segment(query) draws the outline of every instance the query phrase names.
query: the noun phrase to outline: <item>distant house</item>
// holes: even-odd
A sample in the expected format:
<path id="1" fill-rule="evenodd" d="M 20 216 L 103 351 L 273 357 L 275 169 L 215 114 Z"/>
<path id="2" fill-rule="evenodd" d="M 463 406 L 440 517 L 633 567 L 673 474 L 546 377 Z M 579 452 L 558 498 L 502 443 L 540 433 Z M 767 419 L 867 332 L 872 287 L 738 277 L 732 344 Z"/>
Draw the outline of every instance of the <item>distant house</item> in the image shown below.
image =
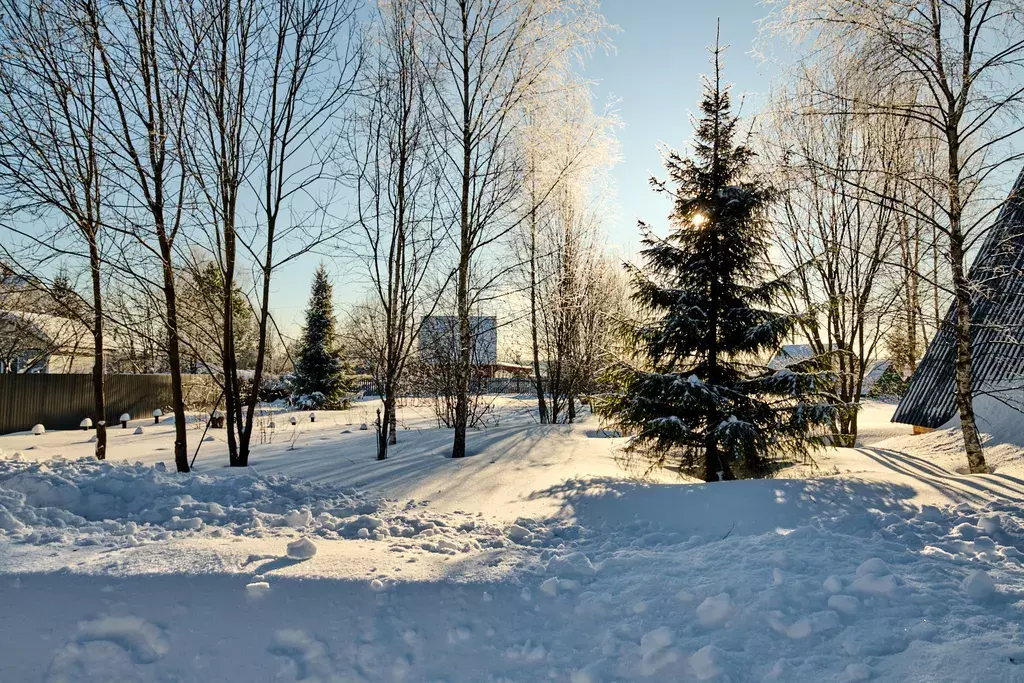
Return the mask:
<path id="1" fill-rule="evenodd" d="M 93 338 L 89 329 L 78 321 L 50 314 L 10 311 L 1 311 L 0 316 L 0 373 L 19 373 L 62 374 L 87 373 L 92 371 L 94 350 Z"/>
<path id="2" fill-rule="evenodd" d="M 901 376 L 889 360 L 880 359 L 868 360 L 860 395 L 862 397 L 868 397 L 900 395 L 905 378 Z M 773 370 L 779 370 L 813 358 L 815 354 L 810 344 L 783 345 L 769 362 L 768 367 Z"/>
<path id="3" fill-rule="evenodd" d="M 459 350 L 459 327 L 458 318 L 454 316 L 428 316 L 423 319 L 419 336 L 419 349 L 421 357 L 426 362 L 439 362 L 443 360 L 456 358 Z M 492 316 L 470 316 L 470 334 L 471 362 L 477 366 L 497 365 L 497 348 L 498 344 L 497 319 Z"/>
<path id="4" fill-rule="evenodd" d="M 994 226 L 988 233 L 970 268 L 969 277 L 976 286 L 972 295 L 972 391 L 974 395 L 992 392 L 1024 394 L 1024 171 L 1022 171 Z M 940 427 L 957 413 L 954 388 L 956 343 L 954 337 L 955 307 L 951 305 L 942 325 L 917 367 L 893 418 L 894 422 L 912 425 L 917 433 Z"/>
<path id="5" fill-rule="evenodd" d="M 531 366 L 498 361 L 498 329 L 497 318 L 493 316 L 470 316 L 471 360 L 476 377 L 488 379 L 526 377 L 532 370 Z M 458 317 L 452 316 L 429 316 L 424 318 L 419 337 L 419 354 L 422 361 L 429 364 L 445 364 L 453 362 L 458 357 L 459 345 Z"/>
<path id="6" fill-rule="evenodd" d="M 908 377 L 900 373 L 890 360 L 875 360 L 869 362 L 867 371 L 864 378 L 861 395 L 876 398 L 902 396 L 906 389 Z"/>

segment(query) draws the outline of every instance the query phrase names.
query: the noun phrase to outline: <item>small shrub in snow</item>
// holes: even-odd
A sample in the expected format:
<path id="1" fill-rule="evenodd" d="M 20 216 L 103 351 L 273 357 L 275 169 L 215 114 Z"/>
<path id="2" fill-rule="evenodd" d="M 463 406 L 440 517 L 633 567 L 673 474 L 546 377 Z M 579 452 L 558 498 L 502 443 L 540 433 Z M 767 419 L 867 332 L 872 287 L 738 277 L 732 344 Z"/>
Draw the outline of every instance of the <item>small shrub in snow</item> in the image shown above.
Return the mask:
<path id="1" fill-rule="evenodd" d="M 32 434 L 37 436 L 45 434 L 45 427 L 41 424 L 36 424 L 32 429 Z"/>

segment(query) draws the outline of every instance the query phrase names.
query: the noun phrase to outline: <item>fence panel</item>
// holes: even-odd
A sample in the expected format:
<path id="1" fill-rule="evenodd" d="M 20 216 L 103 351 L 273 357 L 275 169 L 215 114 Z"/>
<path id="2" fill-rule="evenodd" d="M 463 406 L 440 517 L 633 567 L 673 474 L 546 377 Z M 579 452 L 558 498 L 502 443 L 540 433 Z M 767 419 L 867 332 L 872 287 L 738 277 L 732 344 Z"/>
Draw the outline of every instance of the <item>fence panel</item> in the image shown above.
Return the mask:
<path id="1" fill-rule="evenodd" d="M 39 422 L 49 429 L 65 429 L 76 428 L 84 417 L 92 416 L 93 390 L 91 374 L 0 374 L 0 434 L 28 430 Z M 171 384 L 169 375 L 105 375 L 105 387 L 108 425 L 114 426 L 121 414 L 128 413 L 135 419 L 149 416 L 154 409 L 167 407 L 171 402 Z M 219 393 L 209 376 L 194 375 L 182 377 L 187 407 L 207 410 Z"/>

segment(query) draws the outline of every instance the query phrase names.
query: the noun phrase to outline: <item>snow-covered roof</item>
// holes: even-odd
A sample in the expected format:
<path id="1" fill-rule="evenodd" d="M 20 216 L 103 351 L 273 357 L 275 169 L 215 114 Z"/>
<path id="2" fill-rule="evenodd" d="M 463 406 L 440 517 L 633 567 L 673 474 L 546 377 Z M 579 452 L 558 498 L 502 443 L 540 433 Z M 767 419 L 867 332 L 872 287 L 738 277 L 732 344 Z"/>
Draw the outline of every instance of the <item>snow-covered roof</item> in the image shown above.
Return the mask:
<path id="1" fill-rule="evenodd" d="M 810 344 L 783 345 L 769 363 L 769 368 L 778 371 L 800 362 L 813 358 L 815 354 Z M 873 359 L 868 361 L 862 388 L 861 395 L 866 396 L 891 366 L 891 361 L 886 359 Z"/>
<path id="2" fill-rule="evenodd" d="M 815 354 L 810 344 L 792 344 L 790 345 L 783 345 L 775 355 L 769 362 L 768 367 L 774 370 L 779 370 L 799 362 L 812 358 Z"/>
<path id="3" fill-rule="evenodd" d="M 82 352 L 93 349 L 93 338 L 91 330 L 81 322 L 73 319 L 49 314 L 12 311 L 2 311 L 0 315 L 0 319 L 6 322 L 8 328 L 30 333 L 45 344 L 57 350 L 72 350 Z M 109 349 L 116 348 L 113 340 L 105 336 L 104 347 Z M 4 329 L 0 328 L 1 335 Z"/>

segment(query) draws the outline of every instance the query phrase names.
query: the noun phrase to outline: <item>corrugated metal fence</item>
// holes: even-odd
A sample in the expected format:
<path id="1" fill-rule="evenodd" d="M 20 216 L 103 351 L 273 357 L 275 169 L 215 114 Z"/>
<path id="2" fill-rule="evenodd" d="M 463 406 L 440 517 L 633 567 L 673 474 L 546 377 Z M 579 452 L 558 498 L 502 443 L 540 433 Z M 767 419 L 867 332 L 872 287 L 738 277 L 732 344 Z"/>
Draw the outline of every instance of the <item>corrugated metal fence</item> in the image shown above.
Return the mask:
<path id="1" fill-rule="evenodd" d="M 77 427 L 83 418 L 92 414 L 93 390 L 91 374 L 0 374 L 0 434 L 31 429 L 37 422 L 49 429 L 67 429 Z M 105 380 L 108 425 L 115 425 L 120 414 L 128 412 L 134 418 L 149 417 L 154 409 L 167 407 L 171 401 L 171 375 L 106 375 Z M 210 377 L 202 375 L 183 376 L 186 407 L 206 411 L 217 398 L 219 391 Z"/>

